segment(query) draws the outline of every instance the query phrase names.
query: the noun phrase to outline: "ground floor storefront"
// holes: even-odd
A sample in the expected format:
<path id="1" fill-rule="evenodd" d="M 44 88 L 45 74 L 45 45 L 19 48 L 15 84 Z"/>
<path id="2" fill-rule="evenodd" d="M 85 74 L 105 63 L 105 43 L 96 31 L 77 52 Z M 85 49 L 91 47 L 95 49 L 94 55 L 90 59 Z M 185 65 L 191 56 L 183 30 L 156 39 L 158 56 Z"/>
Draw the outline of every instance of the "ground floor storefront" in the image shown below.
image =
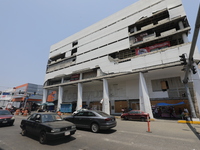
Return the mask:
<path id="1" fill-rule="evenodd" d="M 62 84 L 58 86 L 54 86 L 44 89 L 43 96 L 43 103 L 46 102 L 48 94 L 52 92 L 52 91 L 56 91 L 55 98 L 58 101 L 56 109 L 59 111 L 62 104 L 72 104 L 71 111 L 79 110 L 80 109 L 85 108 L 105 111 L 110 114 L 116 115 L 120 115 L 123 108 L 127 111 L 132 110 L 142 110 L 152 114 L 153 118 L 154 109 L 158 107 L 158 103 L 166 103 L 170 105 L 166 106 L 159 106 L 162 111 L 163 117 L 168 116 L 169 112 L 169 106 L 173 107 L 175 114 L 180 116 L 179 109 L 184 110 L 182 109 L 187 108 L 190 112 L 190 105 L 189 101 L 184 84 L 182 82 L 182 75 L 181 68 L 174 67 L 170 68 L 167 68 L 163 70 L 156 70 L 143 73 L 129 74 L 107 78 L 88 80 L 84 82 L 78 81 L 71 83 Z M 198 102 L 199 104 L 198 90 L 197 90 L 194 82 L 189 82 L 189 87 L 190 93 L 196 109 L 198 114 Z M 184 102 L 184 104 L 178 105 L 174 105 L 181 102 Z"/>

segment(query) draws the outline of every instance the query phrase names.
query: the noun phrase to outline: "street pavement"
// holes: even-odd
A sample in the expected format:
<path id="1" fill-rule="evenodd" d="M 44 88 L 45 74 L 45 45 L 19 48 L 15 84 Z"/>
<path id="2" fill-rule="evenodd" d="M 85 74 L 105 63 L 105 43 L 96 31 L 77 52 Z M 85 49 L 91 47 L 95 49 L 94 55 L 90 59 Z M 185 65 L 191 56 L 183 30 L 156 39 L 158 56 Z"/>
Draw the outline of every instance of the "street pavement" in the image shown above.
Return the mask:
<path id="1" fill-rule="evenodd" d="M 122 120 L 117 117 L 117 126 L 111 130 L 107 131 L 103 131 L 99 133 L 93 133 L 88 130 L 78 130 L 71 138 L 49 142 L 48 144 L 43 145 L 38 142 L 38 138 L 35 138 L 31 136 L 24 136 L 26 137 L 20 135 L 21 130 L 19 126 L 22 119 L 28 118 L 27 117 L 18 115 L 20 116 L 15 116 L 16 120 L 14 126 L 4 127 L 0 127 L 0 150 L 17 150 L 21 149 L 34 150 L 54 150 L 52 149 L 61 150 L 124 150 L 200 150 L 200 136 L 199 132 L 200 126 L 199 124 L 194 124 L 178 123 L 177 120 L 173 120 L 155 119 L 155 121 L 151 121 L 149 125 L 149 132 L 148 129 L 148 123 L 139 121 L 126 121 Z"/>

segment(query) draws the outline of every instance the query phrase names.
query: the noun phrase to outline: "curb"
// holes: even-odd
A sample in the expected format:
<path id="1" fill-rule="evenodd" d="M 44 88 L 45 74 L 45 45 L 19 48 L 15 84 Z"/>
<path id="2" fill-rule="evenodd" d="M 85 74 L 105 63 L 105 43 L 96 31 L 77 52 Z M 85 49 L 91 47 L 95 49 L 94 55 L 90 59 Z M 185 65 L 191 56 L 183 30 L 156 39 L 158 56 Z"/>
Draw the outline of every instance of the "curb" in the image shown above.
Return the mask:
<path id="1" fill-rule="evenodd" d="M 182 120 L 178 120 L 178 123 L 183 123 L 196 124 L 200 124 L 200 121 L 188 121 Z"/>

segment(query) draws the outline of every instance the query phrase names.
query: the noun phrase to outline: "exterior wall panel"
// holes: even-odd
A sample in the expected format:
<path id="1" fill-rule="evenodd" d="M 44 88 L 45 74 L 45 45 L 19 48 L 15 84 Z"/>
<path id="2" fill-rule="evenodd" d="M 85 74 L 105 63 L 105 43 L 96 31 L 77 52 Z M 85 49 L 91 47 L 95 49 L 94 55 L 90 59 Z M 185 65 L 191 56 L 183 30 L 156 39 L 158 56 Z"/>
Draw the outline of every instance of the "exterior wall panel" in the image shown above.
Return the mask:
<path id="1" fill-rule="evenodd" d="M 170 18 L 174 18 L 180 16 L 185 16 L 186 15 L 183 7 L 175 7 L 177 8 L 169 9 Z"/>
<path id="2" fill-rule="evenodd" d="M 89 52 L 91 53 L 86 53 L 82 55 L 78 56 L 76 62 L 78 63 L 83 62 L 87 60 L 93 59 L 94 58 L 98 58 L 96 57 L 101 56 L 112 53 L 113 52 L 121 50 L 128 48 L 129 48 L 129 43 L 128 39 L 126 40 L 125 40 L 117 42 L 114 44 L 109 45 L 102 48 L 100 48 L 96 50 Z M 95 46 L 97 45 L 92 45 Z M 89 49 L 89 46 L 88 47 Z"/>

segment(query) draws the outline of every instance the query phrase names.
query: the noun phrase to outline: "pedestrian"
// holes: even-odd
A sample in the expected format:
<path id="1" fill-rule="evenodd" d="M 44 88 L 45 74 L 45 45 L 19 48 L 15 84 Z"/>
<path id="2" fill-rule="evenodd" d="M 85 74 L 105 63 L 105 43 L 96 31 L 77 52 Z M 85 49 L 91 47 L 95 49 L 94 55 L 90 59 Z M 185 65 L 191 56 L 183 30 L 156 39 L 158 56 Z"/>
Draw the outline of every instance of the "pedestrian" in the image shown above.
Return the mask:
<path id="1" fill-rule="evenodd" d="M 123 114 L 125 111 L 125 109 L 123 108 L 121 110 Z"/>
<path id="2" fill-rule="evenodd" d="M 179 108 L 179 114 L 181 115 L 183 111 L 181 110 L 183 109 Z"/>
<path id="3" fill-rule="evenodd" d="M 162 115 L 162 109 L 160 108 L 158 108 L 158 115 L 161 119 Z"/>
<path id="4" fill-rule="evenodd" d="M 175 117 L 173 113 L 174 113 L 174 111 L 173 107 L 170 107 L 169 110 L 169 117 L 172 118 L 170 117 Z"/>
<path id="5" fill-rule="evenodd" d="M 183 115 L 182 117 L 183 113 L 183 112 L 181 108 L 179 108 L 179 112 L 180 118 L 184 119 L 183 118 Z"/>
<path id="6" fill-rule="evenodd" d="M 183 113 L 184 118 L 186 121 L 190 121 L 189 114 L 187 111 L 184 111 L 184 115 Z"/>
<path id="7" fill-rule="evenodd" d="M 157 116 L 158 118 L 158 109 L 160 108 L 155 108 L 154 113 L 156 118 Z"/>
<path id="8" fill-rule="evenodd" d="M 189 112 L 187 108 L 184 108 L 184 112 L 190 113 Z"/>

